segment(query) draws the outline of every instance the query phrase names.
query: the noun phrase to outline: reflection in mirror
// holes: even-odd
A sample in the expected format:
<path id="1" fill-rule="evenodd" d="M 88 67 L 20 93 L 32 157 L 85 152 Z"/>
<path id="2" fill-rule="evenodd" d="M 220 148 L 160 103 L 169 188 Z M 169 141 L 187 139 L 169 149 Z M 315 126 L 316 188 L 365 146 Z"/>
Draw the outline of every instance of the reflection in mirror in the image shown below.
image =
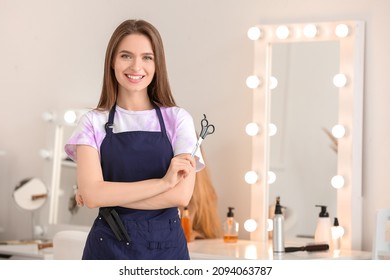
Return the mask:
<path id="1" fill-rule="evenodd" d="M 285 198 L 280 200 L 290 208 L 290 213 L 300 210 L 298 205 L 289 205 L 288 197 L 308 197 L 307 188 L 332 188 L 330 174 L 334 172 L 332 183 L 339 188 L 332 191 L 337 193 L 336 213 L 331 213 L 339 220 L 345 231 L 341 248 L 350 249 L 361 249 L 361 214 L 362 208 L 361 185 L 362 117 L 364 38 L 364 23 L 356 21 L 339 21 L 337 22 L 302 23 L 282 25 L 263 25 L 250 28 L 247 36 L 255 42 L 254 61 L 254 69 L 251 80 L 257 80 L 258 84 L 250 86 L 253 90 L 253 114 L 251 122 L 259 126 L 259 133 L 252 136 L 252 164 L 251 171 L 257 174 L 257 179 L 251 182 L 251 218 L 258 222 L 259 226 L 250 235 L 252 240 L 267 242 L 268 238 L 267 227 L 269 223 L 269 201 L 273 201 L 275 196 L 280 194 L 279 189 L 286 191 Z M 305 67 L 316 67 L 310 72 L 336 71 L 327 85 L 323 85 L 323 89 L 329 89 L 329 95 L 332 95 L 329 84 L 333 82 L 337 89 L 338 102 L 321 100 L 325 103 L 333 104 L 333 109 L 327 109 L 307 104 L 308 99 L 320 99 L 322 90 L 310 88 L 313 94 L 309 97 L 304 97 L 302 85 L 296 86 L 298 81 L 312 79 L 314 83 L 304 83 L 304 86 L 323 83 L 315 76 L 308 78 L 299 73 L 288 74 L 284 72 L 280 76 L 288 76 L 285 81 L 281 78 L 282 95 L 278 97 L 275 89 L 269 89 L 274 85 L 272 77 L 277 70 L 274 60 L 278 58 L 272 56 L 273 51 L 277 52 L 277 44 L 294 43 L 311 43 L 315 42 L 336 43 L 339 53 L 337 70 L 332 63 L 329 69 L 323 69 L 324 65 L 310 66 L 307 63 Z M 308 186 L 296 181 L 285 182 L 282 175 L 279 179 L 277 173 L 281 171 L 282 165 L 287 166 L 289 159 L 283 152 L 288 149 L 295 150 L 302 161 L 311 161 L 311 168 L 299 171 L 286 169 L 284 173 L 296 173 L 302 179 L 302 174 L 317 173 L 319 178 L 311 179 Z M 291 146 L 294 141 L 284 137 L 293 134 L 300 138 L 308 138 L 307 132 L 314 121 L 313 113 L 320 117 L 315 134 L 323 138 L 312 140 L 306 144 L 305 151 L 311 149 L 315 159 L 304 158 L 302 152 Z M 337 141 L 337 172 L 330 159 L 335 156 L 326 141 L 332 141 L 333 149 L 335 144 L 332 130 L 334 125 L 340 125 L 345 131 Z M 283 113 L 281 122 L 271 112 L 278 98 L 283 98 L 283 94 L 288 94 L 281 104 Z M 319 150 L 315 151 L 312 145 L 322 145 L 329 160 L 328 166 L 319 166 Z M 274 120 L 281 126 L 281 139 L 270 140 L 271 125 Z M 298 111 L 304 111 L 305 115 L 301 117 L 289 107 L 293 102 L 303 104 Z M 305 234 L 314 229 L 315 225 L 311 225 L 312 229 L 295 228 L 295 234 Z M 270 190 L 274 186 L 268 183 L 269 174 L 276 174 L 275 189 Z M 313 215 L 315 220 L 318 215 L 313 205 L 306 212 Z M 324 115 L 331 115 L 338 111 L 337 119 L 325 119 Z M 298 62 L 284 63 L 283 72 Z M 299 117 L 301 124 L 290 125 L 290 121 Z M 302 224 L 304 217 L 296 216 L 297 224 Z M 294 87 L 299 87 L 299 95 L 294 94 Z M 294 47 L 289 47 L 289 52 L 295 52 Z M 323 203 L 332 204 L 331 199 Z M 294 164 L 294 168 L 304 168 Z M 278 180 L 283 184 L 276 186 Z M 274 166 L 278 170 L 270 170 Z M 324 63 L 318 60 L 314 63 Z M 338 185 L 335 181 L 343 183 Z M 305 63 L 299 60 L 299 64 Z"/>
<path id="2" fill-rule="evenodd" d="M 339 42 L 331 41 L 332 42 L 276 43 L 272 45 L 272 77 L 276 78 L 278 82 L 277 87 L 271 90 L 270 101 L 270 120 L 277 128 L 277 133 L 270 138 L 270 146 L 269 163 L 270 169 L 275 175 L 275 180 L 269 188 L 269 201 L 272 207 L 276 198 L 280 195 L 285 215 L 285 235 L 287 239 L 303 236 L 312 237 L 314 233 L 319 211 L 314 205 L 326 205 L 330 216 L 334 217 L 337 213 L 337 191 L 329 186 L 329 181 L 337 172 L 337 151 L 327 133 L 338 120 L 338 90 L 331 82 L 335 73 L 339 70 Z M 273 213 L 271 206 L 269 215 L 271 219 Z"/>
<path id="3" fill-rule="evenodd" d="M 37 223 L 40 214 L 37 210 L 43 207 L 48 198 L 48 190 L 46 186 L 41 179 L 35 178 L 28 178 L 21 181 L 15 188 L 12 195 L 15 202 L 21 209 L 29 211 L 31 215 L 31 236 L 34 240 L 36 233 L 41 233 L 42 229 Z"/>
<path id="4" fill-rule="evenodd" d="M 46 200 L 48 196 L 48 192 L 46 187 L 44 183 L 40 179 L 36 178 L 30 178 L 21 181 L 18 186 L 16 186 L 13 193 L 13 197 L 15 201 L 18 206 L 25 210 L 30 210 L 28 211 L 36 210 L 42 207 Z"/>

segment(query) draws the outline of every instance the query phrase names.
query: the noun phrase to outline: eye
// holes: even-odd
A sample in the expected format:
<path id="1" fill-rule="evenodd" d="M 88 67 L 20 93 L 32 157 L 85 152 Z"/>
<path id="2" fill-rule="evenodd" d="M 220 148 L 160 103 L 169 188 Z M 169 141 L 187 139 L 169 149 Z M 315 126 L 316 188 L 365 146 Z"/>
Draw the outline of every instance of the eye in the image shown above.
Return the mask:
<path id="1" fill-rule="evenodd" d="M 131 59 L 131 56 L 128 54 L 122 54 L 120 57 L 124 59 Z"/>
<path id="2" fill-rule="evenodd" d="M 152 61 L 153 60 L 153 56 L 144 56 L 144 60 L 148 60 Z"/>

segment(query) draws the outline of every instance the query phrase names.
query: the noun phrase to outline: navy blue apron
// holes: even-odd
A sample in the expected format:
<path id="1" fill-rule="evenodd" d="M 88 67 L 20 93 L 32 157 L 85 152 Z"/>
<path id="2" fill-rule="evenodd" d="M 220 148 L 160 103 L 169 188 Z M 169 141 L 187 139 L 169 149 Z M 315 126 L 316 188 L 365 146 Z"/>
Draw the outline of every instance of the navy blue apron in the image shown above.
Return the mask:
<path id="1" fill-rule="evenodd" d="M 128 234 L 129 240 L 123 239 L 119 241 L 105 218 L 100 214 L 95 220 L 87 239 L 83 254 L 83 259 L 141 259 L 164 260 L 189 259 L 187 244 L 181 225 L 177 207 L 158 210 L 141 210 L 118 207 L 113 207 Z M 109 112 L 109 118 L 106 127 L 106 136 L 103 141 L 100 150 L 103 175 L 105 181 L 122 182 L 130 182 L 163 177 L 166 173 L 173 155 L 172 146 L 167 136 L 166 130 L 160 108 L 155 105 L 155 110 L 159 120 L 161 131 L 157 132 L 141 131 L 133 131 L 118 133 L 113 133 L 113 123 L 116 105 Z"/>

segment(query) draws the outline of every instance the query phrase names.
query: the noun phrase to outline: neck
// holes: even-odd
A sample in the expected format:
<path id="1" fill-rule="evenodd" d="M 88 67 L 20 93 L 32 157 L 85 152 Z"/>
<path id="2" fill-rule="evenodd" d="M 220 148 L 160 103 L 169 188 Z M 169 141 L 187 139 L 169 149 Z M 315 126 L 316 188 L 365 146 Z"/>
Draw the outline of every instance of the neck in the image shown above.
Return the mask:
<path id="1" fill-rule="evenodd" d="M 135 111 L 149 110 L 154 108 L 154 107 L 147 94 L 148 93 L 142 93 L 140 92 L 129 94 L 119 92 L 117 101 L 117 105 L 124 109 L 128 110 Z"/>

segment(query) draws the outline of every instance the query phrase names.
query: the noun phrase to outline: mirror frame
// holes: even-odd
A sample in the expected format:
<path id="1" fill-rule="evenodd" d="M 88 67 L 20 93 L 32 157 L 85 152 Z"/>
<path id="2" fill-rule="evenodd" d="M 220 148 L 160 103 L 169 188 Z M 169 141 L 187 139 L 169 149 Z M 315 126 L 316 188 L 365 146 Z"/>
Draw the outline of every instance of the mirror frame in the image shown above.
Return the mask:
<path id="1" fill-rule="evenodd" d="M 272 44 L 278 43 L 337 41 L 340 45 L 340 59 L 339 72 L 347 75 L 347 84 L 339 89 L 339 107 L 338 122 L 346 128 L 346 135 L 338 140 L 337 175 L 343 176 L 345 182 L 343 187 L 337 190 L 337 216 L 345 231 L 342 244 L 343 249 L 360 250 L 362 241 L 362 139 L 363 117 L 364 39 L 364 22 L 351 20 L 346 21 L 314 22 L 286 24 L 260 25 L 256 26 L 260 31 L 260 37 L 254 40 L 254 66 L 253 75 L 259 77 L 260 85 L 253 89 L 252 121 L 260 126 L 260 133 L 252 137 L 252 158 L 251 169 L 259 175 L 259 179 L 251 185 L 251 218 L 257 221 L 259 225 L 255 231 L 251 232 L 249 239 L 264 242 L 268 242 L 269 193 L 267 179 L 267 175 L 269 168 L 269 146 L 268 125 L 270 121 L 270 95 L 269 84 L 272 66 Z M 303 30 L 307 24 L 314 24 L 320 32 L 313 38 L 304 37 Z M 281 25 L 288 27 L 290 34 L 286 39 L 279 39 L 274 31 Z M 336 36 L 335 29 L 340 24 L 346 24 L 349 28 L 349 34 L 342 38 Z"/>

